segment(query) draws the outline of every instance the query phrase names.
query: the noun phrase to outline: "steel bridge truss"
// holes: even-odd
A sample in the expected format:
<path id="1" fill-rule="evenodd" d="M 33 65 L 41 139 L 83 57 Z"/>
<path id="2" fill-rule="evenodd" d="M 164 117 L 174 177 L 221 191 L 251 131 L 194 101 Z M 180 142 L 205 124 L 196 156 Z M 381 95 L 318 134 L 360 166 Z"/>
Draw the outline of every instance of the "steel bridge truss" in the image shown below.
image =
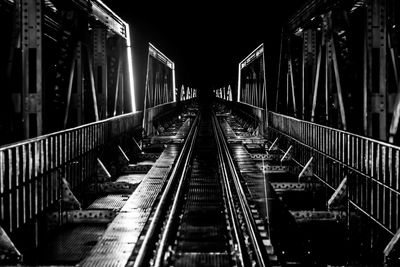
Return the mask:
<path id="1" fill-rule="evenodd" d="M 283 150 L 291 147 L 292 156 L 300 165 L 304 166 L 311 161 L 314 177 L 333 191 L 343 190 L 347 200 L 347 213 L 351 214 L 352 209 L 358 211 L 384 230 L 384 235 L 371 233 L 371 245 L 379 239 L 386 240 L 387 248 L 381 250 L 385 257 L 392 256 L 393 248 L 398 246 L 400 223 L 399 211 L 400 205 L 400 178 L 399 174 L 400 156 L 400 147 L 390 144 L 336 129 L 272 112 L 269 112 L 269 124 L 268 135 L 272 140 L 276 139 Z"/>
<path id="2" fill-rule="evenodd" d="M 244 59 L 239 63 L 238 70 L 238 78 L 237 101 L 240 102 L 245 103 L 249 105 L 265 109 L 267 105 L 265 70 L 264 45 L 262 44 L 252 52 Z"/>
<path id="3" fill-rule="evenodd" d="M 351 1 L 333 0 L 327 1 L 313 0 L 306 3 L 289 21 L 282 33 L 281 59 L 275 110 L 289 115 L 386 141 L 396 142 L 400 115 L 400 100 L 398 76 L 398 18 L 395 14 L 399 11 L 400 6 L 398 1 L 388 0 L 355 0 Z"/>
<path id="4" fill-rule="evenodd" d="M 5 142 L 10 142 L 40 135 L 129 112 L 134 109 L 133 96 L 132 62 L 130 47 L 129 25 L 120 18 L 100 1 L 92 0 L 88 1 L 78 0 L 63 1 L 57 0 L 2 0 L 2 21 L 11 28 L 8 41 L 4 51 L 8 51 L 8 60 L 5 67 L 6 75 L 1 78 L 6 86 L 3 95 L 4 102 L 9 102 L 6 112 L 2 112 L 2 127 L 12 129 L 14 133 L 1 139 Z"/>
<path id="5" fill-rule="evenodd" d="M 144 106 L 143 127 L 145 135 L 151 135 L 155 133 L 154 118 L 156 117 L 176 104 L 176 96 L 177 92 L 175 88 L 175 64 L 173 62 L 154 46 L 150 42 L 148 52 L 147 67 L 146 82 L 145 89 Z"/>

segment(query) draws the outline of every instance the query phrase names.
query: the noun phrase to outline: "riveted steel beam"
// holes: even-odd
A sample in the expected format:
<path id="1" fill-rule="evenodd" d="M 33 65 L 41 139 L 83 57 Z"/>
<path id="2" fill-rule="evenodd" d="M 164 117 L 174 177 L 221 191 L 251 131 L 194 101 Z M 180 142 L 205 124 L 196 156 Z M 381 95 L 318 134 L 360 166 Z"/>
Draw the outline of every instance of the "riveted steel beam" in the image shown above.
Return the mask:
<path id="1" fill-rule="evenodd" d="M 42 135 L 43 126 L 42 123 L 43 119 L 42 117 L 43 113 L 42 104 L 43 100 L 42 89 L 42 5 L 41 0 L 21 0 L 21 9 L 22 31 L 21 35 L 22 65 L 22 92 L 21 96 L 22 108 L 22 121 L 24 136 L 26 138 Z"/>

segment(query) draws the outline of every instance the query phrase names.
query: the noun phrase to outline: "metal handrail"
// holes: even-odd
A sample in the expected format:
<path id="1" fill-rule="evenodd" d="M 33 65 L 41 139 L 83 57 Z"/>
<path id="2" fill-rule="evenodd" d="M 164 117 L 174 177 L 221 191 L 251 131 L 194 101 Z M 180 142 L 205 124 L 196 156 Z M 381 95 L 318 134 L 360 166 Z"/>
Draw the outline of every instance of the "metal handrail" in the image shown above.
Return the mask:
<path id="1" fill-rule="evenodd" d="M 355 137 L 355 138 L 359 138 L 374 142 L 378 144 L 385 145 L 385 146 L 400 150 L 400 147 L 388 142 L 383 141 L 374 139 L 369 137 L 360 135 L 335 128 L 319 124 L 316 123 L 303 120 L 297 118 L 282 114 L 270 111 L 268 111 L 270 121 L 274 119 L 274 117 L 279 118 L 285 118 L 289 120 L 294 121 L 301 123 L 307 124 L 308 125 L 312 125 L 315 127 L 320 127 L 329 130 Z"/>
<path id="2" fill-rule="evenodd" d="M 96 159 L 104 146 L 112 140 L 130 132 L 140 124 L 141 113 L 131 113 L 53 133 L 7 145 L 0 147 L 0 225 L 8 232 L 12 232 L 29 222 L 36 219 L 38 215 L 60 199 L 60 188 L 59 184 L 62 178 L 66 178 L 73 189 L 89 178 L 95 177 L 97 164 Z"/>
<path id="3" fill-rule="evenodd" d="M 312 150 L 331 160 L 331 161 L 342 165 L 351 171 L 355 173 L 366 177 L 371 179 L 378 184 L 386 189 L 391 191 L 395 193 L 400 193 L 399 191 L 388 186 L 373 177 L 366 174 L 345 163 L 344 163 L 329 155 L 304 143 L 300 141 L 296 140 L 296 142 L 303 146 L 307 147 L 307 148 Z M 329 184 L 325 182 L 322 178 L 318 177 L 316 178 L 318 178 L 328 186 L 332 189 L 336 189 Z M 288 135 L 281 132 L 280 133 L 288 138 L 292 138 L 292 137 Z M 294 162 L 300 164 L 300 165 L 302 164 L 298 162 L 294 158 Z M 276 131 L 278 130 L 272 128 L 271 130 Z M 282 151 L 283 153 L 286 151 Z"/>
<path id="4" fill-rule="evenodd" d="M 325 182 L 332 188 L 336 188 L 344 177 L 348 176 L 350 204 L 354 204 L 357 208 L 384 228 L 389 233 L 394 234 L 400 226 L 400 219 L 396 212 L 400 207 L 400 147 L 381 141 L 309 122 L 269 111 L 269 133 L 271 138 L 281 137 L 280 143 L 296 143 L 294 151 L 295 157 L 300 164 L 305 164 L 312 156 L 314 160 L 315 175 Z"/>
<path id="5" fill-rule="evenodd" d="M 41 135 L 39 136 L 26 139 L 8 144 L 2 145 L 0 147 L 0 151 L 6 149 L 7 149 L 26 144 L 31 143 L 50 138 L 50 137 L 55 136 L 66 133 L 75 131 L 92 126 L 102 124 L 107 122 L 119 120 L 125 117 L 138 116 L 142 116 L 140 115 L 144 112 L 140 111 L 136 111 L 138 112 L 133 112 L 116 116 L 95 122 L 87 123 L 83 125 L 78 126 L 59 131 Z"/>
<path id="6" fill-rule="evenodd" d="M 245 244 L 243 244 L 244 240 L 240 237 L 240 227 L 236 217 L 235 203 L 234 205 L 233 200 L 233 195 L 230 185 L 229 187 L 228 172 L 227 167 L 224 160 L 224 154 L 223 156 L 222 146 L 218 136 L 217 123 L 213 115 L 213 129 L 215 136 L 217 144 L 218 154 L 218 159 L 220 163 L 221 169 L 223 186 L 226 196 L 226 201 L 228 208 L 228 210 L 231 215 L 233 227 L 233 231 L 236 239 L 238 252 L 241 265 L 239 266 L 246 266 L 244 257 L 245 257 L 244 251 L 246 250 Z"/>

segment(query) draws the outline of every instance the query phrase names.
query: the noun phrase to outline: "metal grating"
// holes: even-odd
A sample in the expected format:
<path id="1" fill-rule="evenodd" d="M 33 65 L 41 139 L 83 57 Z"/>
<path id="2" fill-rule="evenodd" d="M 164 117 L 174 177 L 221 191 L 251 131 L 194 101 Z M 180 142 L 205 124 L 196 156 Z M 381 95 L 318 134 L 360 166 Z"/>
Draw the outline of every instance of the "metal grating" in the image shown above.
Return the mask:
<path id="1" fill-rule="evenodd" d="M 249 153 L 264 153 L 265 151 L 265 149 L 263 145 L 262 144 L 250 143 L 249 143 L 244 145 L 246 149 Z"/>
<path id="2" fill-rule="evenodd" d="M 222 191 L 217 188 L 203 188 L 196 186 L 198 188 L 190 188 L 188 193 L 187 198 L 190 201 L 203 202 L 213 202 L 222 201 L 221 194 L 222 196 Z"/>
<path id="3" fill-rule="evenodd" d="M 226 120 L 224 120 L 221 122 L 221 126 L 223 130 L 225 135 L 228 139 L 234 138 L 238 137 L 236 135 Z"/>
<path id="4" fill-rule="evenodd" d="M 116 181 L 117 182 L 123 182 L 131 184 L 137 184 L 141 182 L 146 175 L 144 174 L 126 174 L 128 175 L 123 175 L 119 177 Z"/>
<path id="5" fill-rule="evenodd" d="M 142 160 L 144 161 L 139 161 L 135 164 L 138 165 L 148 165 L 152 166 L 156 163 L 154 161 L 148 160 Z"/>
<path id="6" fill-rule="evenodd" d="M 230 256 L 226 253 L 212 253 L 214 254 L 206 253 L 182 253 L 184 254 L 177 255 L 177 259 L 175 263 L 175 267 L 183 267 L 204 266 L 229 266 L 230 264 Z"/>
<path id="7" fill-rule="evenodd" d="M 111 194 L 113 195 L 109 195 L 101 197 L 95 200 L 87 209 L 91 210 L 91 209 L 95 210 L 98 209 L 119 210 L 123 207 L 129 198 L 129 195 L 125 195 L 117 194 L 119 195 Z"/>
<path id="8" fill-rule="evenodd" d="M 62 231 L 56 235 L 48 235 L 46 242 L 43 242 L 44 246 L 40 247 L 36 253 L 35 260 L 41 264 L 49 265 L 60 264 L 74 264 L 85 258 L 93 247 L 98 241 L 107 228 L 107 224 L 92 224 L 86 225 L 83 224 L 74 226 L 62 229 Z M 29 259 L 26 259 L 28 265 L 30 264 Z"/>
<path id="9" fill-rule="evenodd" d="M 167 178 L 170 172 L 175 159 L 179 152 L 180 146 L 172 145 L 168 145 L 149 171 L 143 178 L 141 182 L 131 196 L 127 200 L 120 212 L 116 217 L 109 225 L 105 233 L 101 239 L 93 249 L 88 257 L 82 262 L 82 266 L 125 266 L 129 259 L 141 233 L 150 215 L 151 210 L 156 199 L 162 189 Z M 138 176 L 134 176 L 133 179 L 139 179 Z"/>
<path id="10" fill-rule="evenodd" d="M 256 208 L 260 214 L 260 215 L 265 217 L 267 216 L 266 212 L 265 201 L 266 201 L 265 194 L 265 183 L 270 183 L 271 174 L 263 174 L 261 170 L 257 167 L 256 162 L 251 158 L 251 154 L 247 152 L 243 145 L 239 144 L 229 144 L 230 148 L 233 152 L 235 162 L 244 180 L 252 202 L 257 203 Z"/>
<path id="11" fill-rule="evenodd" d="M 186 236 L 184 237 L 188 238 L 188 236 L 192 236 L 192 238 L 197 239 L 203 238 L 208 239 L 214 237 L 219 237 L 223 236 L 226 232 L 226 228 L 225 227 L 210 225 L 212 226 L 203 225 L 199 226 L 195 226 L 191 224 L 186 223 L 182 223 L 180 226 L 179 235 Z"/>
<path id="12" fill-rule="evenodd" d="M 188 119 L 183 123 L 183 124 L 178 131 L 176 135 L 176 137 L 180 138 L 184 138 L 188 133 L 190 129 L 191 125 L 190 121 L 192 120 Z"/>
<path id="13" fill-rule="evenodd" d="M 92 259 L 92 258 L 85 261 L 85 266 L 89 266 L 94 267 L 98 266 L 103 267 L 125 267 L 126 263 L 124 260 L 120 260 L 112 258 L 106 255 L 99 257 Z"/>
<path id="14" fill-rule="evenodd" d="M 135 157 L 138 161 L 149 160 L 154 162 L 155 161 L 159 158 L 160 154 L 161 153 L 147 153 L 143 152 L 139 154 L 134 155 L 136 156 Z"/>

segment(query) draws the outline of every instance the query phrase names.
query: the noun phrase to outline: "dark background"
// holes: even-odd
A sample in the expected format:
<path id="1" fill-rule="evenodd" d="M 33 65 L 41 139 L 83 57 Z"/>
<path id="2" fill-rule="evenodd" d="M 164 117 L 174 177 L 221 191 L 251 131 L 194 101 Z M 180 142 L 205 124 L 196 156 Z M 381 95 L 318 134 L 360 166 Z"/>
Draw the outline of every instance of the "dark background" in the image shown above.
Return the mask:
<path id="1" fill-rule="evenodd" d="M 263 42 L 266 49 L 267 87 L 275 88 L 278 64 L 281 30 L 290 15 L 301 6 L 304 0 L 255 1 L 255 0 L 226 2 L 222 1 L 187 1 L 183 3 L 161 1 L 103 0 L 107 5 L 123 19 L 130 24 L 132 34 L 136 89 L 143 90 L 144 85 L 148 45 L 149 41 L 174 62 L 176 67 L 176 85 L 179 89 L 183 84 L 192 88 L 203 89 L 213 89 L 229 85 L 235 88 L 237 81 L 237 71 L 238 63 Z"/>

